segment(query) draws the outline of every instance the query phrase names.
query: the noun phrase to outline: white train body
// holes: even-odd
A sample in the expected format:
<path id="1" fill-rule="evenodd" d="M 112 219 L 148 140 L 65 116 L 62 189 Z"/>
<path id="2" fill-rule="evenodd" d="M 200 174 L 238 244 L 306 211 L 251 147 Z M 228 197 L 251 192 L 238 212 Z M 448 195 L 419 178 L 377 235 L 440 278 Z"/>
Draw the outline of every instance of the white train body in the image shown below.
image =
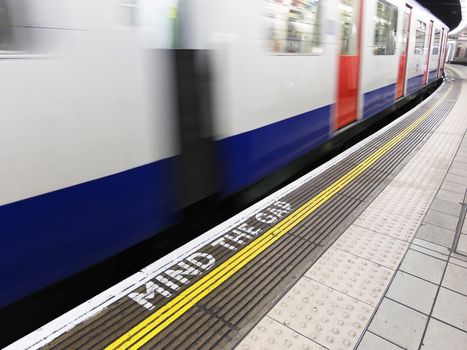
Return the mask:
<path id="1" fill-rule="evenodd" d="M 175 66 L 172 48 L 208 52 L 212 77 L 213 136 L 219 156 L 220 193 L 231 194 L 251 185 L 332 139 L 336 134 L 393 106 L 398 100 L 417 93 L 442 76 L 447 27 L 415 1 L 378 0 L 183 0 L 0 0 L 0 98 L 2 109 L 0 121 L 0 232 L 2 239 L 0 277 L 9 281 L 10 289 L 0 292 L 0 307 L 119 252 L 153 235 L 175 221 L 173 214 L 180 210 L 177 159 L 182 152 L 177 113 Z M 341 15 L 353 6 L 358 18 L 348 23 L 349 40 L 342 34 Z M 416 46 L 416 21 L 426 24 L 423 45 Z M 404 17 L 408 7 L 411 13 L 407 48 L 403 39 Z M 438 43 L 435 39 L 436 29 L 440 33 Z"/>

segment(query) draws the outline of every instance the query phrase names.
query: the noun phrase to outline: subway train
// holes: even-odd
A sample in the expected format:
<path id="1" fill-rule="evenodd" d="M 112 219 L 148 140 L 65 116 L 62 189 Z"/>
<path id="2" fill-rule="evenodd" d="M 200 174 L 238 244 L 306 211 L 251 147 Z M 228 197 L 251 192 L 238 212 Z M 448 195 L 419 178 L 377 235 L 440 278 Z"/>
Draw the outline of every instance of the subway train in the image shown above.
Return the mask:
<path id="1" fill-rule="evenodd" d="M 446 60 L 451 63 L 462 64 L 467 65 L 467 30 L 464 30 L 454 35 L 448 39 L 447 49 Z"/>
<path id="2" fill-rule="evenodd" d="M 318 149 L 326 149 L 337 138 L 360 126 L 365 126 L 395 106 L 418 95 L 442 79 L 448 27 L 415 1 L 375 0 L 0 0 L 0 236 L 0 276 L 3 286 L 0 290 L 0 307 L 6 306 L 158 234 L 178 221 L 182 210 L 210 198 L 228 198 L 270 177 Z"/>

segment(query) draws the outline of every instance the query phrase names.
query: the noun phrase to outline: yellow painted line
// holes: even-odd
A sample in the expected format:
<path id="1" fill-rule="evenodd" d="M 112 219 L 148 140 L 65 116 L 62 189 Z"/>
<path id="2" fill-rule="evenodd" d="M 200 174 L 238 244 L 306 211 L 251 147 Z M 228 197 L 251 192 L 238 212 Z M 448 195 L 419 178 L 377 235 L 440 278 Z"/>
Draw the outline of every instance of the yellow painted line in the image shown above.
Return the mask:
<path id="1" fill-rule="evenodd" d="M 441 103 L 444 97 L 405 129 L 363 161 L 328 187 L 300 207 L 279 223 L 267 231 L 240 251 L 217 267 L 197 282 L 188 288 L 133 328 L 106 347 L 106 350 L 123 349 L 138 349 L 176 320 L 197 303 L 279 239 L 285 234 L 298 225 L 308 216 L 335 195 L 372 165 L 386 153 L 393 148 L 429 116 L 432 111 Z M 452 87 L 449 88 L 444 95 L 447 95 Z"/>

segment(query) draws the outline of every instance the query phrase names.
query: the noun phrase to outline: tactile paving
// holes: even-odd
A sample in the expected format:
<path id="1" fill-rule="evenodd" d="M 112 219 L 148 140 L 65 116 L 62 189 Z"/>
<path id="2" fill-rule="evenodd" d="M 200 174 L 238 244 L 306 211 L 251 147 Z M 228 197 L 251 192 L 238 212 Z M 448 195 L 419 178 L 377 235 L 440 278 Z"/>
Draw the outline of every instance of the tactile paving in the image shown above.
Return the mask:
<path id="1" fill-rule="evenodd" d="M 418 177 L 413 181 L 404 181 L 404 179 L 399 180 L 399 178 L 394 179 L 391 183 L 387 188 L 387 191 L 390 192 L 393 197 L 400 198 L 399 206 L 404 199 L 405 202 L 406 198 L 409 202 L 408 205 L 413 206 L 417 204 L 422 199 L 427 200 L 431 197 L 436 193 L 438 187 L 433 185 L 429 186 L 421 184 L 423 174 L 417 173 Z M 413 175 L 416 173 L 414 171 Z"/>
<path id="2" fill-rule="evenodd" d="M 238 345 L 235 349 L 242 350 L 281 350 L 285 349 L 318 350 L 327 349 L 304 336 L 292 330 L 275 320 L 269 317 L 264 317 Z"/>
<path id="3" fill-rule="evenodd" d="M 268 315 L 283 324 L 297 331 L 321 345 L 333 350 L 344 350 L 353 349 L 361 333 L 365 327 L 374 309 L 370 306 L 356 299 L 304 277 L 300 279 L 297 283 L 274 308 L 270 311 Z"/>
<path id="4" fill-rule="evenodd" d="M 450 161 L 449 159 L 435 160 L 437 161 L 431 160 L 423 159 L 419 162 L 409 163 L 405 169 L 396 178 L 397 181 L 407 184 L 415 188 L 437 189 L 437 184 L 442 181 L 445 175 L 447 167 L 449 166 Z"/>
<path id="5" fill-rule="evenodd" d="M 335 243 L 334 247 L 358 256 L 389 268 L 395 270 L 402 259 L 407 249 L 409 244 L 404 241 L 360 227 L 352 225 L 344 233 Z"/>
<path id="6" fill-rule="evenodd" d="M 397 214 L 386 212 L 384 210 L 377 208 L 370 207 L 355 221 L 355 225 L 400 239 L 409 242 L 415 234 L 421 220 L 421 218 L 417 220 L 408 218 L 403 216 L 402 217 Z"/>
<path id="7" fill-rule="evenodd" d="M 399 186 L 399 184 L 392 183 L 371 203 L 370 207 L 376 211 L 381 211 L 384 213 L 390 213 L 410 219 L 420 219 L 421 214 L 428 209 L 431 196 L 424 195 L 422 190 L 412 189 L 405 190 L 405 186 Z"/>
<path id="8" fill-rule="evenodd" d="M 434 146 L 423 145 L 422 149 L 400 173 L 396 176 L 396 180 L 410 183 L 416 186 L 431 186 L 436 185 L 431 181 L 441 181 L 452 159 L 452 157 L 455 151 L 455 144 L 452 144 L 451 149 L 445 153 L 436 155 Z M 451 144 L 451 141 L 442 140 L 438 141 Z"/>
<path id="9" fill-rule="evenodd" d="M 393 273 L 390 269 L 332 247 L 304 274 L 308 277 L 333 288 L 366 303 L 375 306 L 381 297 Z"/>
<path id="10" fill-rule="evenodd" d="M 412 239 L 441 183 L 446 173 L 455 151 L 456 138 L 455 140 L 444 141 L 438 146 L 445 151 L 440 154 L 435 154 L 430 140 L 425 144 L 410 162 L 372 203 L 362 215 L 355 221 L 355 225 L 397 238 L 408 242 Z"/>

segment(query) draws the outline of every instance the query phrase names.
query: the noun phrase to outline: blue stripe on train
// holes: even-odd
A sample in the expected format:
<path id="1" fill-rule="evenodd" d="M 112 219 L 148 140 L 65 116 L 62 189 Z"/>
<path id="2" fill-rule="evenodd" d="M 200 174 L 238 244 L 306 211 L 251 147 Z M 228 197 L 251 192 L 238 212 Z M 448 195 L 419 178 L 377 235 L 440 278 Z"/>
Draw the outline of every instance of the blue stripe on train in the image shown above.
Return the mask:
<path id="1" fill-rule="evenodd" d="M 430 83 L 436 80 L 437 76 L 437 74 L 438 70 L 436 69 L 434 70 L 433 70 L 429 72 L 428 81 Z"/>
<path id="2" fill-rule="evenodd" d="M 0 208 L 0 230 L 1 234 L 0 255 L 0 279 L 4 284 L 0 291 L 0 306 L 8 304 L 45 286 L 121 251 L 149 237 L 170 223 L 175 208 L 173 178 L 174 158 L 163 160 L 109 176 L 28 199 L 5 205 Z"/>
<path id="3" fill-rule="evenodd" d="M 329 135 L 331 115 L 331 104 L 263 127 L 224 139 L 219 141 L 219 145 L 222 167 L 223 189 L 226 194 L 232 193 L 253 183 L 277 169 L 329 140 Z"/>
<path id="4" fill-rule="evenodd" d="M 394 103 L 395 99 L 395 94 L 396 84 L 391 84 L 381 88 L 365 93 L 363 97 L 363 119 L 366 119 L 374 115 L 390 106 Z"/>
<path id="5" fill-rule="evenodd" d="M 408 79 L 407 84 L 407 94 L 405 95 L 410 95 L 415 92 L 422 87 L 423 81 L 423 74 L 416 76 Z"/>
<path id="6" fill-rule="evenodd" d="M 223 189 L 226 194 L 232 193 L 252 184 L 277 169 L 329 140 L 329 135 L 332 105 L 324 107 L 269 125 L 227 138 L 219 141 L 220 152 L 223 168 Z M 369 92 L 364 94 L 364 110 L 363 114 L 364 120 L 392 105 L 395 100 L 395 83 Z"/>

